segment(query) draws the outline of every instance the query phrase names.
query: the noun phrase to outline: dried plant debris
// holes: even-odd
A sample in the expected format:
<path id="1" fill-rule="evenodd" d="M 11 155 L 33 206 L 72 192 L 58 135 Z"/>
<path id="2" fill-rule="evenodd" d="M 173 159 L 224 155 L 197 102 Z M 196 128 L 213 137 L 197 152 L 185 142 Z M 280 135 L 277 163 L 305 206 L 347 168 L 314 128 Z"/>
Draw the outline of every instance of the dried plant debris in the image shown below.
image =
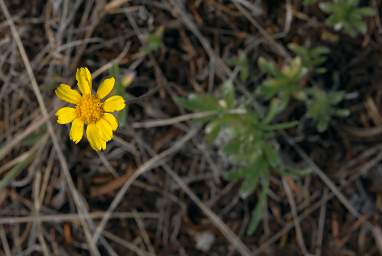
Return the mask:
<path id="1" fill-rule="evenodd" d="M 381 52 L 381 1 L 346 0 L 262 1 L 257 0 L 161 1 L 116 0 L 102 1 L 69 0 L 65 1 L 0 1 L 0 255 L 331 255 L 381 255 L 381 137 L 382 133 Z M 66 107 L 59 98 L 72 105 Z"/>

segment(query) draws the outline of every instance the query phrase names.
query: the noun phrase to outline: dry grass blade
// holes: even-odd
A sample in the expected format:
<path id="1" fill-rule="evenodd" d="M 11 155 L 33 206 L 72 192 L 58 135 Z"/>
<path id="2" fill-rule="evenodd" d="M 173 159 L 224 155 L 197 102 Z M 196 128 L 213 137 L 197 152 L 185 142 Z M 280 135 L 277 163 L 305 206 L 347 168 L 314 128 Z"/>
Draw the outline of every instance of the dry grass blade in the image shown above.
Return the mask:
<path id="1" fill-rule="evenodd" d="M 297 211 L 295 201 L 291 190 L 286 179 L 288 178 L 283 178 L 282 181 L 284 188 L 285 191 L 290 205 L 293 218 L 293 221 L 295 226 L 297 238 L 300 248 L 304 254 L 305 255 L 309 255 L 309 254 L 306 248 L 303 235 L 301 229 L 300 223 L 297 220 Z"/>
<path id="2" fill-rule="evenodd" d="M 47 116 L 45 116 L 30 124 L 26 129 L 11 140 L 9 144 L 3 146 L 0 150 L 0 160 L 11 150 L 16 146 L 24 139 L 39 128 L 40 127 L 49 119 L 49 115 Z"/>
<path id="3" fill-rule="evenodd" d="M 349 201 L 339 190 L 337 187 L 325 174 L 311 159 L 303 150 L 284 133 L 283 134 L 284 137 L 288 142 L 304 160 L 320 178 L 336 196 L 340 201 L 354 217 L 358 218 L 360 215 L 359 213 Z"/>
<path id="4" fill-rule="evenodd" d="M 11 225 L 19 224 L 24 223 L 32 223 L 30 222 L 40 223 L 47 222 L 56 223 L 69 222 L 67 221 L 78 222 L 81 217 L 79 214 L 49 214 L 51 215 L 27 216 L 17 216 L 19 217 L 11 216 L 4 216 L 0 218 L 0 225 L 6 224 Z M 131 212 L 115 212 L 109 217 L 112 219 L 131 219 L 135 218 L 136 214 Z M 101 219 L 108 213 L 104 212 L 90 212 L 89 217 L 93 219 Z M 158 214 L 154 213 L 139 213 L 140 218 L 145 218 L 154 219 L 158 218 Z"/>
<path id="5" fill-rule="evenodd" d="M 30 164 L 34 158 L 37 150 L 42 145 L 46 143 L 48 137 L 44 136 L 39 143 L 36 143 L 32 148 L 32 149 L 27 152 L 25 156 L 25 159 L 20 160 L 12 169 L 8 171 L 6 175 L 0 179 L 0 191 L 4 189 L 16 176 Z"/>
<path id="6" fill-rule="evenodd" d="M 150 253 L 151 252 L 144 251 L 137 247 L 137 246 L 122 239 L 107 231 L 104 231 L 104 236 L 112 241 L 121 245 L 127 249 L 135 253 L 139 256 L 155 256 Z"/>
<path id="7" fill-rule="evenodd" d="M 180 178 L 177 174 L 168 168 L 165 168 L 166 172 L 173 178 L 180 187 L 195 203 L 209 218 L 217 228 L 221 231 L 224 236 L 234 247 L 240 254 L 245 256 L 249 256 L 254 255 L 248 248 L 240 239 L 237 235 L 232 232 L 222 220 L 195 195 L 192 191 Z"/>
<path id="8" fill-rule="evenodd" d="M 166 157 L 174 153 L 180 149 L 183 145 L 195 135 L 198 129 L 192 129 L 181 139 L 175 143 L 172 147 L 166 150 L 152 158 L 137 169 L 130 178 L 123 186 L 118 192 L 107 210 L 107 214 L 103 217 L 101 221 L 97 227 L 93 237 L 93 241 L 96 242 L 104 229 L 112 213 L 120 203 L 128 189 L 135 180 L 144 173 L 159 165 Z"/>
<path id="9" fill-rule="evenodd" d="M 382 145 L 378 137 L 382 134 L 382 93 L 380 89 L 382 62 L 380 12 L 382 1 L 297 1 L 223 0 L 195 1 L 174 0 L 164 1 L 101 0 L 0 1 L 0 185 L 0 255 L 135 255 L 144 256 L 167 255 L 327 255 L 374 255 L 382 252 L 382 232 L 378 225 L 382 210 Z M 78 91 L 83 77 L 74 71 L 80 67 L 87 67 L 91 75 L 91 92 L 109 93 L 97 103 L 97 118 L 86 118 L 80 143 L 72 142 L 74 127 L 69 123 L 60 126 L 54 122 L 58 100 L 53 91 L 63 82 Z M 95 153 L 89 144 L 88 125 L 102 117 L 105 111 L 116 117 L 117 129 L 109 129 L 106 122 L 96 124 L 100 137 L 108 139 L 106 149 Z M 73 109 L 63 109 L 57 120 L 60 124 L 85 113 L 94 115 L 94 104 L 86 112 L 83 95 L 69 89 L 65 96 Z M 122 107 L 120 98 L 108 99 L 113 96 L 122 96 L 126 107 L 120 112 L 106 111 L 108 104 Z M 343 10 L 353 15 L 348 19 L 341 17 Z M 342 20 L 344 27 L 337 27 L 333 20 Z M 353 38 L 351 26 L 359 32 Z"/>
<path id="10" fill-rule="evenodd" d="M 52 140 L 55 149 L 59 158 L 60 163 L 66 178 L 70 191 L 72 195 L 77 208 L 81 213 L 81 221 L 84 231 L 86 237 L 93 255 L 100 255 L 100 254 L 95 244 L 91 239 L 91 235 L 89 227 L 86 222 L 86 218 L 88 218 L 88 214 L 79 194 L 75 187 L 74 183 L 70 175 L 67 163 L 65 157 L 59 144 L 58 139 L 55 133 L 52 125 L 50 121 L 47 122 L 48 131 Z M 39 104 L 40 108 L 44 118 L 49 119 L 49 115 L 43 99 L 39 89 L 38 84 L 35 77 L 28 57 L 20 37 L 14 24 L 8 9 L 3 0 L 0 0 L 0 5 L 3 12 L 8 22 L 12 35 L 14 38 L 31 82 L 31 86 Z"/>
<path id="11" fill-rule="evenodd" d="M 12 255 L 11 250 L 9 244 L 7 240 L 6 234 L 4 230 L 4 227 L 2 226 L 0 226 L 0 236 L 2 244 L 2 248 L 4 252 L 4 253 L 6 256 L 10 256 Z"/>

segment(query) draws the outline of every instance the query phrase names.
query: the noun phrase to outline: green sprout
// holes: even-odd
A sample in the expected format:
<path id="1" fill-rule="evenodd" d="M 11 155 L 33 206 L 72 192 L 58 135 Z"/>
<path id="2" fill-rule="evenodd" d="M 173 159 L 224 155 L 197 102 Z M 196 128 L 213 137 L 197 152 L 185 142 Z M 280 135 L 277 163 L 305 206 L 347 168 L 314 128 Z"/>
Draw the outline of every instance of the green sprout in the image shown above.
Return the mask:
<path id="1" fill-rule="evenodd" d="M 307 91 L 307 96 L 305 100 L 307 108 L 307 117 L 311 118 L 315 122 L 317 130 L 320 132 L 326 131 L 332 118 L 335 117 L 346 117 L 350 114 L 349 110 L 345 109 L 338 108 L 337 105 L 342 101 L 344 97 L 344 93 L 339 91 L 333 92 L 328 93 L 318 88 L 314 88 Z"/>
<path id="2" fill-rule="evenodd" d="M 330 52 L 329 48 L 322 46 L 312 47 L 308 47 L 300 46 L 294 43 L 290 43 L 292 44 L 289 44 L 289 48 L 293 51 L 295 55 L 301 58 L 303 66 L 309 69 L 309 71 L 313 73 L 314 72 L 318 74 L 322 74 L 326 72 L 325 68 L 320 66 L 326 61 L 327 57 L 325 56 Z"/>
<path id="3" fill-rule="evenodd" d="M 290 97 L 297 97 L 303 88 L 303 79 L 308 72 L 308 68 L 304 67 L 300 57 L 295 57 L 297 58 L 292 59 L 289 63 L 280 69 L 272 62 L 268 61 L 263 58 L 259 58 L 258 64 L 261 70 L 266 73 L 269 77 L 264 80 L 262 84 L 258 88 L 257 93 L 262 96 L 266 99 L 270 99 L 276 97 L 280 99 L 282 104 L 286 106 L 288 104 Z"/>
<path id="4" fill-rule="evenodd" d="M 369 7 L 359 7 L 359 0 L 334 0 L 331 2 L 322 3 L 318 6 L 320 6 L 321 10 L 331 15 L 326 20 L 327 24 L 331 26 L 336 30 L 342 30 L 349 34 L 350 36 L 354 37 L 358 35 L 359 33 L 364 34 L 367 32 L 367 25 L 364 20 L 365 17 L 373 16 L 375 13 L 373 9 Z"/>

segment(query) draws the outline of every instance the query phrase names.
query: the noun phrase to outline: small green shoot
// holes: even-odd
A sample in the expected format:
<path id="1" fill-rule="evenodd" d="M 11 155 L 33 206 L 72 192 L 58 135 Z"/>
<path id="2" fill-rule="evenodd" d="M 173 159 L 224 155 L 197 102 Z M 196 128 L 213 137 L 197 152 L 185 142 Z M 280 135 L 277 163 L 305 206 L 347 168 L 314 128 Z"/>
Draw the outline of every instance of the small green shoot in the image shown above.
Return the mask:
<path id="1" fill-rule="evenodd" d="M 318 74 L 322 74 L 326 72 L 326 68 L 320 66 L 325 62 L 330 51 L 329 48 L 322 46 L 312 47 L 308 47 L 300 46 L 294 43 L 290 43 L 292 44 L 289 44 L 289 48 L 295 53 L 295 55 L 301 58 L 303 66 L 309 69 L 309 72 L 313 73 L 314 72 Z"/>
<path id="2" fill-rule="evenodd" d="M 268 61 L 261 57 L 258 62 L 258 64 L 261 70 L 266 73 L 269 77 L 264 80 L 262 84 L 258 88 L 257 93 L 262 96 L 266 99 L 270 99 L 274 97 L 278 97 L 283 102 L 282 104 L 286 106 L 289 101 L 290 97 L 294 96 L 297 97 L 299 92 L 304 88 L 303 80 L 308 72 L 308 68 L 304 67 L 300 56 L 293 59 L 285 66 L 280 69 L 272 62 Z"/>
<path id="3" fill-rule="evenodd" d="M 320 3 L 321 10 L 331 15 L 326 20 L 327 24 L 333 27 L 336 31 L 342 30 L 346 33 L 353 37 L 357 36 L 359 33 L 364 34 L 367 32 L 367 25 L 363 18 L 368 17 L 375 15 L 375 13 L 373 9 L 369 7 L 359 7 L 359 0 L 333 0 L 329 2 Z"/>
<path id="4" fill-rule="evenodd" d="M 315 122 L 317 130 L 320 132 L 326 131 L 332 118 L 335 117 L 346 117 L 350 114 L 349 110 L 345 109 L 338 108 L 337 106 L 343 99 L 344 93 L 339 91 L 333 92 L 328 93 L 318 88 L 314 88 L 308 91 L 306 101 L 307 109 L 307 117 L 311 118 Z"/>

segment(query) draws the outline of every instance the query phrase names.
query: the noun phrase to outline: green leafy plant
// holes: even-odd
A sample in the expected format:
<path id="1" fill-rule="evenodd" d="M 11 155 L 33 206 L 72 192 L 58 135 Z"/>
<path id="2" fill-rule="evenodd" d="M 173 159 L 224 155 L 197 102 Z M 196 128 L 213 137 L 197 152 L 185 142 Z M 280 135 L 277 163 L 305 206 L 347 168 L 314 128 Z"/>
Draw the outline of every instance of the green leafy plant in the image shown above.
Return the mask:
<path id="1" fill-rule="evenodd" d="M 315 122 L 317 130 L 320 132 L 326 131 L 332 118 L 335 117 L 346 117 L 350 114 L 349 110 L 345 109 L 338 108 L 337 106 L 343 99 L 345 93 L 337 91 L 335 92 L 330 92 L 328 93 L 318 88 L 314 88 L 307 91 L 307 96 L 305 100 L 307 108 L 307 116 Z"/>
<path id="2" fill-rule="evenodd" d="M 281 100 L 281 104 L 285 106 L 288 104 L 290 97 L 299 97 L 299 93 L 303 88 L 303 80 L 305 76 L 308 72 L 308 68 L 304 66 L 300 57 L 297 57 L 293 59 L 286 65 L 279 69 L 273 62 L 265 60 L 264 58 L 260 57 L 258 63 L 260 69 L 268 75 L 268 76 L 258 88 L 257 93 L 262 96 L 266 99 L 270 99 L 276 97 Z"/>
<path id="3" fill-rule="evenodd" d="M 329 48 L 322 46 L 312 47 L 308 47 L 300 46 L 294 43 L 290 43 L 292 44 L 289 44 L 289 48 L 293 51 L 296 56 L 300 57 L 302 61 L 302 65 L 307 68 L 310 72 L 314 72 L 318 74 L 322 74 L 326 72 L 326 68 L 320 66 L 326 61 L 327 57 L 326 55 L 330 52 Z"/>
<path id="4" fill-rule="evenodd" d="M 365 17 L 373 16 L 375 13 L 373 9 L 369 7 L 359 7 L 359 0 L 334 0 L 330 2 L 321 3 L 320 6 L 321 10 L 331 15 L 326 20 L 327 24 L 331 26 L 336 30 L 342 30 L 350 35 L 350 36 L 355 37 L 360 33 L 364 34 L 367 30 L 367 25 L 364 20 Z"/>
<path id="5" fill-rule="evenodd" d="M 240 194 L 242 198 L 246 198 L 256 190 L 261 183 L 260 192 L 257 205 L 253 211 L 252 218 L 247 230 L 250 235 L 255 231 L 266 205 L 267 194 L 269 190 L 269 180 L 272 173 L 277 173 L 281 175 L 292 175 L 298 173 L 283 163 L 275 138 L 277 131 L 295 126 L 297 122 L 278 123 L 274 125 L 272 122 L 275 116 L 278 115 L 283 108 L 279 99 L 273 99 L 268 110 L 263 116 L 247 107 L 240 106 L 236 100 L 235 90 L 232 83 L 228 81 L 224 83 L 218 96 L 210 94 L 200 95 L 191 94 L 187 99 L 181 98 L 177 98 L 177 102 L 189 110 L 194 111 L 209 111 L 212 113 L 203 121 L 206 121 L 206 132 L 207 138 L 211 141 L 217 140 L 218 135 L 227 136 L 228 140 L 223 147 L 223 150 L 235 166 L 234 170 L 230 171 L 226 177 L 228 180 L 235 181 L 242 180 Z"/>
<path id="6" fill-rule="evenodd" d="M 266 77 L 263 83 L 259 85 L 257 92 L 261 96 L 266 100 L 271 100 L 271 102 L 278 101 L 279 113 L 288 106 L 291 97 L 305 104 L 307 111 L 306 115 L 315 122 L 317 130 L 320 132 L 326 131 L 333 117 L 345 117 L 349 114 L 348 110 L 336 107 L 343 99 L 343 92 L 326 92 L 320 89 L 302 85 L 309 85 L 309 77 L 307 74 L 308 69 L 312 73 L 322 74 L 325 70 L 319 67 L 326 59 L 325 54 L 329 53 L 329 49 L 322 47 L 307 48 L 293 44 L 289 46 L 298 56 L 290 61 L 289 64 L 280 69 L 271 62 L 267 61 L 262 58 L 259 59 L 259 65 L 260 69 L 267 73 L 269 77 Z"/>

